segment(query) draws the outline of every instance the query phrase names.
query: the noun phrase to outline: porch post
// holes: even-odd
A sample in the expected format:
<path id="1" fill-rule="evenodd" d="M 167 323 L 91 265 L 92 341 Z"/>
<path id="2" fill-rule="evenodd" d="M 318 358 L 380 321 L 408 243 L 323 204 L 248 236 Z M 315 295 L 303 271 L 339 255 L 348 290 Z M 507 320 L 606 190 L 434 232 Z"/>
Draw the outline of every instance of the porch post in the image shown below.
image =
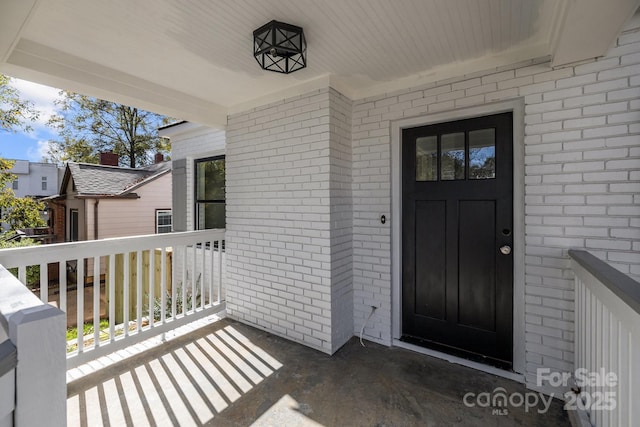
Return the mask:
<path id="1" fill-rule="evenodd" d="M 65 317 L 62 311 L 50 305 L 42 305 L 19 311 L 9 318 L 9 337 L 18 350 L 18 363 L 16 369 L 16 390 L 15 427 L 41 425 L 66 427 L 66 363 L 65 338 Z"/>
<path id="2" fill-rule="evenodd" d="M 8 337 L 17 350 L 17 364 L 15 370 L 15 405 L 13 421 L 14 427 L 29 426 L 44 426 L 61 427 L 66 426 L 66 357 L 65 340 L 66 318 L 65 313 L 50 305 L 43 303 L 10 273 L 0 265 L 0 321 L 3 323 L 0 328 L 6 330 Z"/>

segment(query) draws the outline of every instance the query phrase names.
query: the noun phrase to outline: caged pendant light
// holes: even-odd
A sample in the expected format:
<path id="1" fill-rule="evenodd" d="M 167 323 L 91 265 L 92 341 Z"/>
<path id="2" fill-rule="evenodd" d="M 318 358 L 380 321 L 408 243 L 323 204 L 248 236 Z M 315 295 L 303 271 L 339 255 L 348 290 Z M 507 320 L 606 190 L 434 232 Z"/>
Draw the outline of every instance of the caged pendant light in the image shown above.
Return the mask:
<path id="1" fill-rule="evenodd" d="M 307 63 L 306 56 L 306 43 L 303 28 L 274 20 L 253 31 L 254 43 L 254 56 L 261 67 L 265 70 L 288 74 L 306 67 Z"/>

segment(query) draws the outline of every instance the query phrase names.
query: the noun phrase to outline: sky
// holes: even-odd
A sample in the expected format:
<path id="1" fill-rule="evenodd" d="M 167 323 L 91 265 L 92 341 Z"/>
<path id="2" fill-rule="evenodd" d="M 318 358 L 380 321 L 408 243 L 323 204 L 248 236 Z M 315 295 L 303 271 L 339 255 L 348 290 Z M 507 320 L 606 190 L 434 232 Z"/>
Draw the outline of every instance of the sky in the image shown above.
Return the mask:
<path id="1" fill-rule="evenodd" d="M 18 79 L 12 79 L 12 85 L 19 90 L 22 99 L 29 100 L 33 103 L 35 108 L 40 112 L 40 116 L 37 122 L 31 124 L 33 129 L 31 132 L 18 132 L 14 133 L 0 132 L 0 157 L 7 159 L 11 159 L 28 160 L 34 162 L 41 161 L 47 150 L 47 141 L 55 139 L 57 135 L 49 128 L 46 125 L 47 120 L 55 113 L 56 109 L 54 102 L 58 97 L 59 89 L 54 88 Z"/>

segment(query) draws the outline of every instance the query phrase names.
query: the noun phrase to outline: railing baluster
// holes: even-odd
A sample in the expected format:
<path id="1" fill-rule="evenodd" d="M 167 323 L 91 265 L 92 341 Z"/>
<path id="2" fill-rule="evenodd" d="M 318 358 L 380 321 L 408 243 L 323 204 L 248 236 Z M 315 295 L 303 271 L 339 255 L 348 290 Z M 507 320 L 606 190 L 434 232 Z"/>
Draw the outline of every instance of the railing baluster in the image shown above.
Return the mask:
<path id="1" fill-rule="evenodd" d="M 124 280 L 123 293 L 124 291 L 123 300 L 123 333 L 126 338 L 129 334 L 130 295 L 130 276 L 131 278 L 130 259 L 131 253 L 127 252 L 123 254 L 124 260 L 124 277 L 123 282 Z"/>
<path id="2" fill-rule="evenodd" d="M 76 272 L 77 315 L 77 346 L 79 354 L 83 352 L 84 336 L 84 269 L 84 261 L 83 257 L 76 260 L 77 265 Z"/>
<path id="3" fill-rule="evenodd" d="M 155 264 L 156 248 L 149 249 L 149 271 L 148 300 L 148 319 L 149 327 L 153 329 L 154 323 L 155 294 L 156 279 Z"/>
<path id="4" fill-rule="evenodd" d="M 45 303 L 49 303 L 48 294 L 48 271 L 46 263 L 40 263 L 40 293 L 41 301 Z"/>
<path id="5" fill-rule="evenodd" d="M 166 320 L 166 306 L 167 302 L 166 300 L 167 292 L 166 269 L 166 247 L 163 246 L 161 250 L 161 297 L 160 320 L 163 325 Z M 176 282 L 172 281 L 172 289 L 175 289 L 175 283 Z M 171 255 L 175 255 L 174 251 Z"/>
<path id="6" fill-rule="evenodd" d="M 585 338 L 586 332 L 586 321 L 587 317 L 586 314 L 586 310 L 581 310 L 580 334 L 579 335 L 581 342 L 582 351 L 580 352 L 579 359 L 579 366 L 584 366 L 585 362 L 586 336 Z M 586 305 L 585 287 L 581 281 L 579 286 L 580 292 L 580 306 L 583 307 L 585 303 Z"/>
<path id="7" fill-rule="evenodd" d="M 633 385 L 629 378 L 625 377 L 624 373 L 631 373 L 633 369 L 633 358 L 631 342 L 631 331 L 625 326 L 620 328 L 621 330 L 620 338 L 621 344 L 621 350 L 619 354 L 620 360 L 620 371 L 618 375 L 620 383 L 619 392 L 616 397 L 624 400 L 622 402 L 618 402 L 618 406 L 620 409 L 620 426 L 632 426 L 632 409 L 623 403 L 628 403 L 626 396 L 632 396 L 634 391 L 632 388 Z"/>
<path id="8" fill-rule="evenodd" d="M 580 318 L 582 311 L 578 311 L 577 309 L 574 309 L 575 322 L 574 323 L 574 341 L 577 346 L 581 341 L 581 320 Z M 580 294 L 580 287 L 576 280 L 574 294 L 576 305 L 579 304 L 581 292 Z M 579 365 L 579 352 L 576 347 L 576 351 L 574 353 L 574 364 L 577 368 Z"/>
<path id="9" fill-rule="evenodd" d="M 93 312 L 94 334 L 94 348 L 98 348 L 100 345 L 100 296 L 101 296 L 100 263 L 101 257 L 94 257 L 93 266 Z"/>
<path id="10" fill-rule="evenodd" d="M 172 319 L 176 320 L 175 319 L 177 315 L 177 292 L 178 292 L 176 280 L 177 276 L 175 267 L 172 272 L 172 286 L 171 293 L 172 291 L 171 306 Z M 186 276 L 184 258 L 184 254 L 183 256 L 181 267 L 182 273 L 182 281 L 180 284 L 180 292 L 184 291 Z M 178 264 L 181 261 L 178 261 L 178 253 L 174 251 L 173 255 L 174 257 L 174 266 Z M 186 246 L 181 246 L 180 252 L 186 251 Z"/>
<path id="11" fill-rule="evenodd" d="M 23 265 L 18 268 L 18 278 L 20 281 L 21 282 L 26 285 L 30 285 L 27 282 L 27 276 L 26 272 L 28 267 Z"/>
<path id="12" fill-rule="evenodd" d="M 213 306 L 214 302 L 213 295 L 213 286 L 216 279 L 216 260 L 215 255 L 216 251 L 215 250 L 216 244 L 215 240 L 212 239 L 209 254 L 209 263 L 211 266 L 211 277 L 209 277 L 209 306 Z"/>
<path id="13" fill-rule="evenodd" d="M 187 254 L 188 250 L 188 245 L 185 244 L 183 254 L 183 262 L 182 277 L 183 277 L 181 293 L 182 297 L 182 314 L 185 315 L 186 313 L 186 300 L 187 296 L 186 292 L 187 286 L 187 280 L 188 274 L 187 270 L 188 266 Z M 193 276 L 192 278 L 191 280 L 193 280 Z"/>
<path id="14" fill-rule="evenodd" d="M 605 349 L 608 344 L 605 333 L 604 325 L 607 320 L 607 310 L 605 306 L 602 301 L 599 301 L 598 323 L 597 324 L 598 332 L 600 336 L 600 343 L 598 351 L 598 359 L 597 368 L 603 367 L 607 368 L 605 357 Z"/>
<path id="15" fill-rule="evenodd" d="M 63 312 L 67 313 L 67 290 L 68 286 L 67 279 L 67 271 L 66 260 L 64 260 L 59 262 L 58 266 L 59 278 L 59 300 L 60 308 Z"/>
<path id="16" fill-rule="evenodd" d="M 203 310 L 205 306 L 205 291 L 206 269 L 206 246 L 208 242 L 203 241 L 201 244 L 201 272 L 200 293 L 201 297 L 200 298 L 200 306 Z"/>
<path id="17" fill-rule="evenodd" d="M 587 293 L 587 307 L 586 340 L 586 346 L 587 350 L 585 354 L 585 361 L 584 368 L 590 371 L 591 369 L 593 358 L 593 348 L 595 344 L 594 338 L 593 319 L 594 315 L 593 306 L 592 295 L 590 289 Z M 582 389 L 586 392 L 588 392 L 588 386 L 584 386 Z"/>
<path id="18" fill-rule="evenodd" d="M 589 372 L 593 372 L 595 367 L 597 366 L 597 353 L 598 349 L 597 330 L 597 310 L 598 302 L 597 298 L 592 293 L 591 303 L 591 307 L 592 313 L 590 317 L 591 319 L 591 352 L 590 362 L 588 368 Z M 593 390 L 588 386 L 588 391 L 590 394 Z M 591 418 L 592 423 L 593 421 L 593 412 Z"/>
<path id="19" fill-rule="evenodd" d="M 116 318 L 115 309 L 116 301 L 115 294 L 116 279 L 115 275 L 116 269 L 116 254 L 109 254 L 109 295 L 108 299 L 109 321 L 109 336 L 110 342 L 115 342 L 115 324 Z"/>
<path id="20" fill-rule="evenodd" d="M 191 269 L 192 273 L 191 286 L 191 311 L 195 311 L 196 307 L 196 298 L 197 282 L 199 277 L 197 270 L 197 243 L 193 243 L 191 249 L 192 254 L 191 261 Z"/>
<path id="21" fill-rule="evenodd" d="M 224 240 L 218 240 L 218 261 L 219 265 L 218 270 L 218 292 L 217 303 L 220 304 L 223 298 L 222 294 L 223 290 L 223 282 L 222 284 L 223 276 L 223 244 Z"/>
<path id="22" fill-rule="evenodd" d="M 136 322 L 136 330 L 138 333 L 141 331 L 142 323 L 142 301 L 143 271 L 143 252 L 138 250 L 137 255 L 137 261 L 136 270 L 137 274 L 136 287 L 136 301 L 137 305 Z"/>
<path id="23" fill-rule="evenodd" d="M 610 368 L 610 372 L 614 372 L 619 378 L 620 374 L 619 364 L 617 356 L 620 350 L 619 333 L 619 322 L 613 315 L 609 327 L 610 327 L 609 334 L 611 340 L 611 344 L 609 350 L 609 356 L 611 363 Z M 618 411 L 616 410 L 609 411 L 609 425 L 614 426 L 619 425 L 618 420 Z M 620 381 L 619 380 L 614 390 L 617 396 L 619 396 L 620 388 Z"/>

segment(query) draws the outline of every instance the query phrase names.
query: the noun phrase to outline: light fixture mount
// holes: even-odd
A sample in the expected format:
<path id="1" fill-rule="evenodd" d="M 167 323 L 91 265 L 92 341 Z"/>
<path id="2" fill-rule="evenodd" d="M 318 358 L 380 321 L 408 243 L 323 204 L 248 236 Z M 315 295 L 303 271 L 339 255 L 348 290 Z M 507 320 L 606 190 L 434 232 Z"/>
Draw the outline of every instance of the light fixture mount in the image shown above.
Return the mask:
<path id="1" fill-rule="evenodd" d="M 254 44 L 254 56 L 262 68 L 266 70 L 287 74 L 305 68 L 307 64 L 306 51 L 306 40 L 302 28 L 294 25 L 273 20 L 253 32 Z"/>

